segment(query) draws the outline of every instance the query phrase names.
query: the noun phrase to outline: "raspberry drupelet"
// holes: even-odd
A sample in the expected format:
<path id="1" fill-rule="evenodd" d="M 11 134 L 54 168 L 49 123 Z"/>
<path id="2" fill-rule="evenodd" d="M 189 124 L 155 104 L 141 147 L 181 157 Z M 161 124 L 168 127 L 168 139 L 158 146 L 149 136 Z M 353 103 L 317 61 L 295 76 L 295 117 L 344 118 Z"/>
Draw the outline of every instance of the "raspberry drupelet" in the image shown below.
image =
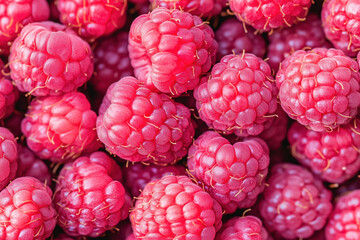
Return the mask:
<path id="1" fill-rule="evenodd" d="M 316 48 L 309 51 L 299 50 L 294 53 L 283 61 L 276 77 L 276 83 L 279 90 L 279 97 L 281 105 L 285 112 L 292 118 L 296 120 L 303 125 L 315 131 L 335 130 L 338 126 L 349 123 L 352 118 L 356 116 L 360 102 L 359 83 L 360 79 L 359 66 L 356 61 L 346 56 L 341 50 L 321 48 Z"/>
<path id="2" fill-rule="evenodd" d="M 15 178 L 18 165 L 17 156 L 18 158 L 16 143 L 16 141 L 13 135 L 8 129 L 1 127 L 0 128 L 0 170 L 0 191 L 4 188 L 5 188 L 8 183 Z"/>
<path id="3" fill-rule="evenodd" d="M 9 116 L 13 113 L 15 104 L 18 99 L 19 94 L 17 88 L 12 84 L 10 80 L 0 77 L 0 119 L 3 119 Z"/>

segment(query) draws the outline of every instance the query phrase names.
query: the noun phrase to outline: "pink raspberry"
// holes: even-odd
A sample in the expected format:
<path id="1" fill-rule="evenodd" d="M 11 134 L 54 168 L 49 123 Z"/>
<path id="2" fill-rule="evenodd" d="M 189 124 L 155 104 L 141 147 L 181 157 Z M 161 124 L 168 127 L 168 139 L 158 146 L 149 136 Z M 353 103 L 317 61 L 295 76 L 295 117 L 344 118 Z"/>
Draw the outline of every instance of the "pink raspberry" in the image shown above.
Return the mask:
<path id="1" fill-rule="evenodd" d="M 15 178 L 16 172 L 18 167 L 18 163 L 17 159 L 18 155 L 17 152 L 16 141 L 13 135 L 8 129 L 1 127 L 0 128 L 0 156 L 1 154 L 0 163 L 0 190 L 2 190 L 9 182 Z M 0 230 L 0 236 L 1 234 L 1 228 Z M 0 214 L 1 212 L 1 207 L 0 209 Z M 0 206 L 2 206 L 1 203 Z M 0 200 L 1 202 L 1 197 Z"/>
<path id="2" fill-rule="evenodd" d="M 82 236 L 97 237 L 106 231 L 115 227 L 123 216 L 122 208 L 125 204 L 125 191 L 121 183 L 115 180 L 112 176 L 117 177 L 113 167 L 116 165 L 115 161 L 102 152 L 96 152 L 87 157 L 80 157 L 75 162 L 66 164 L 60 173 L 57 182 L 54 201 L 56 209 L 58 213 L 58 223 L 69 236 Z"/>
<path id="3" fill-rule="evenodd" d="M 104 97 L 104 100 L 99 112 L 99 116 L 97 120 L 97 131 L 99 138 L 110 152 L 122 158 L 133 162 L 144 161 L 151 161 L 155 163 L 165 165 L 170 163 L 174 163 L 186 156 L 188 148 L 192 143 L 194 134 L 194 130 L 189 109 L 181 104 L 174 102 L 171 98 L 164 94 L 160 94 L 153 92 L 147 87 L 140 84 L 138 80 L 132 77 L 126 77 L 110 86 L 111 91 Z"/>
<path id="4" fill-rule="evenodd" d="M 199 81 L 202 74 L 208 72 L 215 61 L 215 57 L 217 49 L 217 44 L 214 38 L 214 33 L 212 29 L 198 17 L 178 10 L 171 10 L 160 7 L 154 10 L 150 13 L 139 16 L 132 23 L 129 35 L 129 52 L 132 66 L 134 67 L 134 73 L 137 78 L 152 90 L 155 90 L 175 96 L 195 88 Z"/>
<path id="5" fill-rule="evenodd" d="M 12 46 L 9 58 L 11 73 L 11 77 L 20 91 L 36 96 L 57 95 L 63 93 L 75 91 L 79 87 L 85 83 L 91 76 L 93 71 L 92 53 L 89 45 L 71 31 L 66 30 L 65 26 L 51 22 L 43 22 L 41 23 L 32 23 L 23 28 L 19 36 Z"/>
<path id="6" fill-rule="evenodd" d="M 235 14 L 238 19 L 243 22 L 261 31 L 270 31 L 277 28 L 284 27 L 289 27 L 295 24 L 300 21 L 304 21 L 307 15 L 312 2 L 312 0 L 242 0 L 230 0 L 229 2 L 230 8 Z"/>
<path id="7" fill-rule="evenodd" d="M 217 63 L 213 68 L 211 74 L 211 78 L 206 82 L 199 85 L 194 92 L 194 96 L 197 101 L 196 103 L 200 118 L 207 123 L 209 127 L 227 134 L 235 133 L 238 136 L 259 135 L 267 125 L 271 125 L 277 106 L 276 98 L 277 90 L 274 83 L 269 65 L 261 59 L 252 54 L 245 53 L 241 56 L 235 55 L 227 55 L 222 58 L 220 63 Z"/>
<path id="8" fill-rule="evenodd" d="M 261 58 L 263 58 L 266 52 L 266 44 L 264 39 L 260 34 L 256 34 L 254 29 L 249 26 L 244 27 L 244 25 L 235 18 L 231 18 L 226 20 L 221 24 L 219 28 L 215 33 L 215 38 L 218 43 L 217 60 L 218 62 L 226 55 L 234 53 L 237 54 L 242 54 L 243 50 L 247 53 L 252 53 Z"/>
<path id="9" fill-rule="evenodd" d="M 57 214 L 52 203 L 52 192 L 50 188 L 42 183 L 37 179 L 30 177 L 22 177 L 14 180 L 4 189 L 0 193 L 0 222 L 0 239 L 9 239 L 20 240 L 25 239 L 44 240 L 50 236 L 56 224 L 56 216 Z"/>
<path id="10" fill-rule="evenodd" d="M 177 176 L 169 175 L 149 183 L 145 186 L 144 190 L 136 202 L 135 207 L 130 216 L 135 237 L 142 239 L 214 239 L 216 231 L 221 227 L 221 223 L 222 211 L 220 205 L 207 193 L 186 176 Z"/>
<path id="11" fill-rule="evenodd" d="M 91 110 L 89 102 L 83 94 L 78 92 L 73 92 L 58 96 L 52 96 L 35 98 L 30 104 L 26 116 L 23 120 L 21 126 L 22 131 L 26 138 L 28 147 L 39 157 L 43 159 L 48 159 L 53 162 L 59 162 L 63 163 L 76 158 L 82 153 L 87 151 L 91 152 L 99 148 L 95 129 L 97 115 Z"/>
<path id="12" fill-rule="evenodd" d="M 265 179 L 267 175 L 269 162 L 269 151 L 264 142 L 260 139 L 249 139 L 237 142 L 233 145 L 225 138 L 215 132 L 208 131 L 200 136 L 189 149 L 188 160 L 188 167 L 192 175 L 197 179 L 204 183 L 212 197 L 220 203 L 227 214 L 232 213 L 238 208 L 248 208 L 255 204 L 258 195 L 264 190 L 265 184 Z"/>
<path id="13" fill-rule="evenodd" d="M 124 26 L 126 19 L 126 15 L 127 1 L 123 0 L 85 0 L 81 1 L 71 0 L 58 0 L 57 5 L 60 16 L 60 21 L 65 25 L 69 26 L 78 32 L 79 36 L 93 42 L 98 37 L 110 34 L 116 30 Z"/>
<path id="14" fill-rule="evenodd" d="M 50 15 L 50 11 L 49 6 L 46 0 L 20 0 L 16 1 L 8 0 L 3 0 L 0 4 L 0 23 L 0 54 L 4 55 L 8 55 L 10 47 L 12 43 L 18 35 L 24 26 L 30 23 L 48 20 Z"/>
<path id="15" fill-rule="evenodd" d="M 316 48 L 310 51 L 298 50 L 282 62 L 281 67 L 276 76 L 276 83 L 279 89 L 279 97 L 282 107 L 289 116 L 305 126 L 310 128 L 315 131 L 333 130 L 340 125 L 347 124 L 352 118 L 356 116 L 360 102 L 359 83 L 360 79 L 359 66 L 355 61 L 345 55 L 341 50 L 321 48 Z"/>
<path id="16" fill-rule="evenodd" d="M 286 239 L 303 238 L 310 237 L 316 231 L 321 229 L 325 226 L 326 221 L 332 210 L 331 197 L 331 192 L 325 188 L 321 181 L 317 179 L 307 170 L 299 166 L 288 163 L 274 165 L 272 169 L 270 177 L 267 181 L 268 187 L 265 189 L 263 198 L 259 201 L 259 209 L 265 224 L 270 232 L 274 232 Z"/>
<path id="17" fill-rule="evenodd" d="M 14 110 L 14 107 L 16 102 L 18 98 L 18 92 L 16 88 L 11 82 L 10 80 L 3 78 L 0 77 L 0 119 L 3 119 L 11 115 L 11 114 Z"/>

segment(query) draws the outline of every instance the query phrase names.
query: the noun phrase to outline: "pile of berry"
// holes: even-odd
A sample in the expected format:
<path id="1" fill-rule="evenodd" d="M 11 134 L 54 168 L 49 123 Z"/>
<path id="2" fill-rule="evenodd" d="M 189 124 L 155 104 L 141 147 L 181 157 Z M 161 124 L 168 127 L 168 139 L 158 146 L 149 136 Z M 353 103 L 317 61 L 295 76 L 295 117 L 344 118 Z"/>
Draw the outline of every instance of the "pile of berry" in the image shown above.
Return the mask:
<path id="1" fill-rule="evenodd" d="M 139 0 L 2 0 L 0 7 L 0 240 L 84 240 L 89 239 L 142 240 L 360 240 L 360 0 Z"/>

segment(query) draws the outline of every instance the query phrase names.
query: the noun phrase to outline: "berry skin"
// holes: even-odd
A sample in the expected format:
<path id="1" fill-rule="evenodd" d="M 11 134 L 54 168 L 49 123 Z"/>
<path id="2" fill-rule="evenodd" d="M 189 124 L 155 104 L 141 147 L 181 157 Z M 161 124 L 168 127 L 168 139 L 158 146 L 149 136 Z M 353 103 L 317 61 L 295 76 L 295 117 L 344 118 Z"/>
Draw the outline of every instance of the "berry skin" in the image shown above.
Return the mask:
<path id="1" fill-rule="evenodd" d="M 285 27 L 289 27 L 297 23 L 297 22 L 305 20 L 309 9 L 311 5 L 311 0 L 301 0 L 303 1 L 295 0 L 230 0 L 229 2 L 230 8 L 235 14 L 238 19 L 243 22 L 253 27 L 258 30 L 263 31 L 270 31 L 277 28 Z"/>
<path id="2" fill-rule="evenodd" d="M 214 240 L 216 231 L 221 227 L 221 221 L 222 211 L 220 206 L 205 191 L 186 176 L 177 176 L 169 175 L 149 183 L 145 186 L 144 190 L 136 202 L 135 207 L 130 216 L 135 237 L 142 239 L 177 239 L 181 240 L 190 239 L 205 239 Z"/>
<path id="3" fill-rule="evenodd" d="M 182 104 L 174 102 L 171 98 L 164 94 L 160 94 L 153 92 L 133 77 L 126 77 L 109 87 L 108 93 L 105 97 L 99 112 L 96 128 L 100 141 L 105 144 L 108 151 L 126 160 L 134 162 L 145 161 L 165 165 L 174 163 L 186 156 L 188 148 L 192 143 L 194 134 L 194 127 L 191 120 L 191 115 L 189 109 Z"/>
<path id="4" fill-rule="evenodd" d="M 233 213 L 238 208 L 248 208 L 255 204 L 258 195 L 264 190 L 265 184 L 265 179 L 267 175 L 269 162 L 269 151 L 266 145 L 262 140 L 257 138 L 249 139 L 231 145 L 229 141 L 216 132 L 208 131 L 201 135 L 190 148 L 188 156 L 188 167 L 192 175 L 203 183 L 212 197 L 220 203 L 226 214 Z"/>
<path id="5" fill-rule="evenodd" d="M 87 157 L 79 157 L 75 162 L 66 164 L 59 175 L 55 193 L 54 203 L 58 214 L 58 223 L 68 236 L 82 236 L 97 237 L 106 231 L 114 228 L 123 217 L 122 207 L 128 204 L 124 204 L 126 196 L 125 191 L 121 183 L 115 180 L 111 176 L 116 176 L 116 172 L 111 172 L 116 164 L 114 160 L 102 152 L 96 152 Z"/>
<path id="6" fill-rule="evenodd" d="M 13 135 L 8 129 L 1 127 L 0 128 L 0 156 L 1 154 L 0 163 L 0 190 L 2 190 L 9 182 L 15 178 L 16 172 L 18 167 L 18 163 L 17 159 L 18 155 L 17 152 L 16 141 Z M 0 230 L 0 236 L 1 234 L 1 228 Z"/>
<path id="7" fill-rule="evenodd" d="M 29 93 L 35 96 L 58 95 L 62 93 L 72 92 L 85 83 L 91 76 L 93 72 L 92 53 L 89 45 L 72 31 L 66 30 L 65 26 L 51 22 L 43 22 L 41 23 L 32 23 L 23 28 L 19 36 L 12 46 L 9 58 L 11 73 L 11 77 L 20 91 Z"/>
<path id="8" fill-rule="evenodd" d="M 359 83 L 360 79 L 359 66 L 355 61 L 345 55 L 341 50 L 321 48 L 316 48 L 308 52 L 301 50 L 296 51 L 289 57 L 282 62 L 281 67 L 276 76 L 276 83 L 279 90 L 279 97 L 283 110 L 292 118 L 296 120 L 303 125 L 310 128 L 315 131 L 334 130 L 340 125 L 349 123 L 352 118 L 356 116 L 360 102 Z"/>
<path id="9" fill-rule="evenodd" d="M 13 113 L 15 104 L 18 98 L 18 92 L 15 86 L 12 84 L 10 80 L 3 78 L 0 77 L 0 119 L 3 119 L 9 116 Z"/>
<path id="10" fill-rule="evenodd" d="M 241 56 L 231 55 L 227 55 L 223 57 L 220 63 L 218 63 L 213 67 L 209 81 L 201 84 L 194 90 L 194 96 L 196 100 L 196 104 L 200 117 L 209 127 L 227 134 L 235 133 L 238 136 L 258 135 L 263 131 L 266 125 L 270 125 L 273 120 L 273 115 L 277 107 L 277 90 L 274 83 L 269 65 L 261 59 L 252 54 L 245 53 Z"/>
<path id="11" fill-rule="evenodd" d="M 0 239 L 7 240 L 20 240 L 25 239 L 44 240 L 50 236 L 56 224 L 56 216 L 57 214 L 52 203 L 52 192 L 50 188 L 42 183 L 37 179 L 30 177 L 22 177 L 16 179 L 0 192 L 0 218 L 1 222 L 0 227 Z"/>
<path id="12" fill-rule="evenodd" d="M 217 47 L 217 43 L 214 39 L 214 31 L 198 17 L 186 12 L 182 12 L 178 10 L 171 10 L 160 7 L 147 14 L 137 17 L 132 23 L 129 35 L 129 52 L 132 66 L 134 67 L 134 73 L 137 78 L 152 90 L 163 92 L 173 96 L 177 96 L 187 91 L 195 88 L 199 82 L 201 74 L 208 72 L 215 61 Z"/>
<path id="13" fill-rule="evenodd" d="M 77 92 L 73 92 L 58 96 L 52 96 L 35 98 L 30 104 L 26 115 L 21 124 L 21 129 L 26 138 L 28 147 L 41 159 L 48 159 L 53 162 L 58 162 L 63 163 L 76 158 L 82 153 L 87 151 L 92 152 L 99 148 L 95 129 L 97 116 L 92 110 L 91 112 L 89 103 L 84 94 Z"/>
<path id="14" fill-rule="evenodd" d="M 271 171 L 270 177 L 267 181 L 268 185 L 264 192 L 263 198 L 259 201 L 259 207 L 261 215 L 268 230 L 280 235 L 285 239 L 306 238 L 311 236 L 316 231 L 321 229 L 325 226 L 326 221 L 332 210 L 331 197 L 331 192 L 325 188 L 321 181 L 317 179 L 307 170 L 299 166 L 288 163 L 274 165 Z"/>

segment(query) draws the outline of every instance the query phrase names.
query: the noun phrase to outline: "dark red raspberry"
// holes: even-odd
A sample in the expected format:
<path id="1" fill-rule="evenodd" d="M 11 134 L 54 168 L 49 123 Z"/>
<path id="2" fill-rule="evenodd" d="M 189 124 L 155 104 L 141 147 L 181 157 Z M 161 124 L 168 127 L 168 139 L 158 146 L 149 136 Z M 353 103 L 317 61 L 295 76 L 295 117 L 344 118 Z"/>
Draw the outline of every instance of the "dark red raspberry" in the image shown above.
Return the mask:
<path id="1" fill-rule="evenodd" d="M 331 197 L 331 192 L 325 188 L 321 181 L 317 179 L 308 171 L 300 166 L 288 163 L 274 165 L 272 169 L 270 177 L 267 181 L 268 187 L 265 189 L 263 198 L 259 201 L 259 209 L 265 224 L 270 232 L 274 232 L 286 239 L 305 238 L 310 237 L 316 231 L 321 229 L 325 226 L 326 221 L 332 210 Z"/>
<path id="2" fill-rule="evenodd" d="M 88 40 L 92 41 L 99 37 L 110 34 L 116 30 L 124 26 L 126 19 L 126 15 L 127 1 L 123 0 L 85 0 L 81 1 L 73 0 L 58 0 L 57 5 L 60 16 L 60 21 L 65 25 L 69 26 L 78 32 L 79 36 Z"/>
<path id="3" fill-rule="evenodd" d="M 21 122 L 24 117 L 24 113 L 15 110 L 10 116 L 4 119 L 4 127 L 10 130 L 14 137 L 19 137 L 19 139 L 22 135 L 21 128 Z"/>
<path id="4" fill-rule="evenodd" d="M 266 125 L 270 126 L 274 116 L 277 106 L 276 98 L 277 92 L 269 65 L 261 59 L 252 54 L 244 53 L 240 56 L 236 55 L 227 55 L 222 58 L 221 62 L 216 64 L 213 68 L 211 73 L 211 77 L 208 82 L 203 83 L 196 88 L 194 92 L 194 96 L 197 101 L 196 105 L 201 119 L 206 122 L 209 127 L 227 134 L 235 133 L 238 136 L 258 135 L 263 131 Z"/>
<path id="5" fill-rule="evenodd" d="M 316 48 L 310 51 L 299 50 L 283 61 L 276 77 L 276 83 L 279 89 L 279 97 L 282 107 L 289 116 L 304 125 L 315 131 L 333 130 L 340 125 L 348 123 L 352 118 L 356 116 L 360 102 L 359 83 L 360 79 L 359 66 L 355 61 L 345 55 L 341 50 L 321 48 Z"/>
<path id="6" fill-rule="evenodd" d="M 304 21 L 307 15 L 312 2 L 311 0 L 265 0 L 230 0 L 229 2 L 230 8 L 235 14 L 238 19 L 244 22 L 261 31 L 269 31 L 276 28 L 285 27 L 289 27 L 296 23 L 300 21 Z"/>
<path id="7" fill-rule="evenodd" d="M 258 195 L 264 190 L 265 184 L 265 179 L 267 175 L 269 162 L 269 151 L 264 142 L 260 139 L 249 139 L 237 142 L 233 145 L 225 138 L 215 132 L 208 131 L 200 136 L 189 149 L 188 160 L 188 167 L 191 174 L 197 179 L 203 182 L 211 196 L 220 203 L 226 214 L 233 213 L 238 208 L 248 208 L 255 204 Z"/>
<path id="8" fill-rule="evenodd" d="M 137 201 L 135 207 L 130 216 L 135 237 L 142 239 L 214 239 L 216 231 L 221 227 L 221 223 L 222 211 L 220 205 L 207 193 L 186 176 L 177 176 L 169 175 L 147 184 Z"/>
<path id="9" fill-rule="evenodd" d="M 79 87 L 85 83 L 91 76 L 93 72 L 92 53 L 89 45 L 71 31 L 66 31 L 65 26 L 51 22 L 43 22 L 41 23 L 32 23 L 23 28 L 19 36 L 12 46 L 9 60 L 11 72 L 11 76 L 19 90 L 36 96 L 57 95 L 63 93 L 75 91 Z"/>
<path id="10" fill-rule="evenodd" d="M 102 152 L 96 152 L 87 157 L 80 157 L 75 162 L 66 164 L 60 173 L 57 182 L 54 201 L 56 209 L 58 213 L 58 223 L 69 236 L 82 236 L 99 237 L 102 233 L 115 227 L 124 215 L 122 208 L 125 205 L 128 209 L 129 205 L 125 203 L 125 191 L 121 183 L 112 177 L 117 175 L 113 168 L 116 164 L 115 161 Z"/>
<path id="11" fill-rule="evenodd" d="M 23 120 L 21 126 L 22 131 L 26 138 L 28 147 L 39 157 L 43 159 L 49 159 L 50 161 L 62 163 L 76 158 L 82 153 L 87 151 L 91 152 L 99 148 L 95 129 L 97 116 L 95 112 L 91 111 L 89 102 L 83 94 L 78 92 L 73 92 L 58 96 L 52 96 L 35 98 L 30 104 L 26 116 Z"/>
<path id="12" fill-rule="evenodd" d="M 129 51 L 132 65 L 134 69 L 135 76 L 142 82 L 151 89 L 177 96 L 189 90 L 194 89 L 199 82 L 201 75 L 209 70 L 214 62 L 217 49 L 217 44 L 214 38 L 214 33 L 212 29 L 198 17 L 178 10 L 171 10 L 160 7 L 150 13 L 139 16 L 132 23 L 129 35 Z"/>
<path id="13" fill-rule="evenodd" d="M 194 134 L 194 130 L 189 109 L 179 103 L 174 102 L 171 98 L 164 94 L 160 94 L 153 92 L 147 87 L 140 84 L 138 80 L 132 77 L 126 77 L 110 86 L 111 91 L 104 97 L 104 100 L 99 112 L 99 116 L 97 120 L 97 130 L 99 138 L 110 152 L 117 155 L 122 158 L 133 162 L 144 161 L 149 161 L 164 165 L 175 162 L 186 156 L 188 148 L 192 143 Z"/>
<path id="14" fill-rule="evenodd" d="M 2 190 L 9 182 L 15 178 L 16 172 L 18 167 L 18 163 L 17 159 L 18 155 L 17 152 L 16 141 L 13 135 L 8 129 L 1 127 L 0 128 L 0 183 L 0 190 Z M 0 236 L 1 234 L 1 227 L 0 229 Z M 1 224 L 1 220 L 0 220 L 0 226 Z M 0 201 L 1 203 L 1 198 L 0 197 Z M 1 207 L 0 210 L 1 212 Z"/>
<path id="15" fill-rule="evenodd" d="M 10 80 L 3 78 L 0 77 L 0 119 L 3 119 L 9 116 L 14 110 L 15 102 L 17 101 L 18 97 L 18 92 L 16 88 L 11 82 Z"/>
<path id="16" fill-rule="evenodd" d="M 44 240 L 50 236 L 56 224 L 56 216 L 57 214 L 52 203 L 52 192 L 50 188 L 42 183 L 37 179 L 30 177 L 22 177 L 14 180 L 4 189 L 0 193 L 0 239 L 8 239 L 21 240 L 25 239 Z"/>
<path id="17" fill-rule="evenodd" d="M 226 20 L 221 24 L 219 28 L 215 33 L 215 38 L 218 43 L 217 60 L 218 62 L 226 55 L 234 53 L 236 54 L 240 54 L 244 51 L 247 53 L 252 53 L 261 58 L 263 58 L 266 52 L 266 44 L 264 39 L 261 34 L 256 34 L 254 29 L 249 26 L 244 27 L 244 25 L 235 18 L 231 18 Z"/>

